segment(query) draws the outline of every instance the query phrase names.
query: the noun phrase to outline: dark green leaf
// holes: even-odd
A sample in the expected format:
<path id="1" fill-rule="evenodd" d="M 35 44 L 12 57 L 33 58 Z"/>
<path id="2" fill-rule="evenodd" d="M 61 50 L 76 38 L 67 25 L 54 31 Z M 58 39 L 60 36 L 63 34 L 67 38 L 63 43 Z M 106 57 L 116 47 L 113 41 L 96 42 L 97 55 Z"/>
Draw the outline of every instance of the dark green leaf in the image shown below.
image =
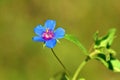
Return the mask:
<path id="1" fill-rule="evenodd" d="M 76 37 L 72 36 L 73 35 L 66 34 L 64 38 L 72 42 L 78 46 L 87 56 L 88 54 L 87 50 Z"/>

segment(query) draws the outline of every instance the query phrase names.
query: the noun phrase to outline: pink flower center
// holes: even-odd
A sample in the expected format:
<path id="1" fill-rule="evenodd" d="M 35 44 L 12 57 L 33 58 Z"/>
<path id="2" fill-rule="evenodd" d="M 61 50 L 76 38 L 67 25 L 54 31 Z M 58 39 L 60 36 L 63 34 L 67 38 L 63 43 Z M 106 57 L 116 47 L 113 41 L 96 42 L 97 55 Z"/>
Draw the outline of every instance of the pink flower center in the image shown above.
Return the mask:
<path id="1" fill-rule="evenodd" d="M 47 28 L 45 32 L 43 32 L 42 37 L 44 40 L 49 40 L 53 38 L 54 36 L 54 32 L 48 29 Z"/>

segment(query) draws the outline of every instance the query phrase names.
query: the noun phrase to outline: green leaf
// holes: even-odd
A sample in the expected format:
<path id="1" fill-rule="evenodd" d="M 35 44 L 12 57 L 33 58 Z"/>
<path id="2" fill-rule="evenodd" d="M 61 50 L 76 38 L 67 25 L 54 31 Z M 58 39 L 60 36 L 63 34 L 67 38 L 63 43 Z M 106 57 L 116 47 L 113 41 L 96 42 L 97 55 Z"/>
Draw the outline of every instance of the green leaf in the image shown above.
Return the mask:
<path id="1" fill-rule="evenodd" d="M 109 68 L 108 67 L 108 63 L 105 61 L 104 56 L 103 54 L 99 54 L 99 57 L 96 57 L 97 60 L 101 61 L 101 63 L 103 63 L 105 67 Z M 100 56 L 101 56 L 101 57 L 100 58 Z"/>
<path id="2" fill-rule="evenodd" d="M 110 29 L 108 33 L 107 34 L 107 35 L 100 37 L 98 37 L 98 32 L 95 33 L 94 37 L 95 43 L 94 48 L 97 52 L 95 56 L 93 57 L 103 63 L 105 66 L 106 67 L 110 70 L 112 70 L 114 72 L 120 72 L 120 61 L 118 59 L 114 58 L 116 54 L 116 52 L 112 49 L 110 48 L 113 41 L 115 37 L 115 34 L 116 30 L 117 29 L 114 28 Z"/>
<path id="3" fill-rule="evenodd" d="M 66 34 L 64 38 L 72 42 L 78 46 L 87 56 L 88 54 L 87 50 L 76 37 L 72 36 L 73 35 Z"/>
<path id="4" fill-rule="evenodd" d="M 120 61 L 118 59 L 114 59 L 109 62 L 111 63 L 113 67 L 113 71 L 116 72 L 120 72 Z"/>
<path id="5" fill-rule="evenodd" d="M 114 72 L 120 72 L 120 61 L 117 59 L 112 57 L 112 55 L 110 55 L 110 60 L 108 61 L 106 60 L 106 56 L 103 54 L 97 54 L 99 55 L 95 58 L 98 60 L 102 62 L 105 66 L 106 67 L 110 70 L 112 70 Z"/>
<path id="6" fill-rule="evenodd" d="M 106 60 L 106 58 L 104 54 L 97 54 L 99 55 L 95 58 L 100 61 L 101 61 L 101 62 L 104 66 L 108 68 L 109 65 L 108 64 Z"/>
<path id="7" fill-rule="evenodd" d="M 115 34 L 116 30 L 115 28 L 111 29 L 110 29 L 107 35 L 100 37 L 98 37 L 98 33 L 97 31 L 94 37 L 95 42 L 94 49 L 100 52 L 96 54 L 104 54 L 105 56 L 105 60 L 108 61 L 110 60 L 110 55 L 115 56 L 116 54 L 116 52 L 112 49 L 110 48 L 114 38 L 115 38 Z M 102 62 L 103 62 L 103 61 L 102 60 Z"/>
<path id="8" fill-rule="evenodd" d="M 102 37 L 98 37 L 98 32 L 96 32 L 96 34 L 94 36 L 95 44 L 95 48 L 99 48 L 103 47 L 110 48 L 113 41 L 115 37 L 115 34 L 116 30 L 117 29 L 113 28 L 109 30 L 108 34 Z"/>

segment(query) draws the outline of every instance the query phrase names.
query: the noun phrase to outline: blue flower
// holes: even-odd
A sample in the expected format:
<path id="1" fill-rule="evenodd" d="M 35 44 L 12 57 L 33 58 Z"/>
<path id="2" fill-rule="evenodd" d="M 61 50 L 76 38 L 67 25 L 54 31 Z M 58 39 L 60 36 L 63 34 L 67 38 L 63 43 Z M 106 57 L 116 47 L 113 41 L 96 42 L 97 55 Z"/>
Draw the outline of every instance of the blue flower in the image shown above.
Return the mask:
<path id="1" fill-rule="evenodd" d="M 53 48 L 56 44 L 57 43 L 57 39 L 59 39 L 63 38 L 65 34 L 65 30 L 64 29 L 60 27 L 58 28 L 54 31 L 54 29 L 56 25 L 56 21 L 52 20 L 47 20 L 44 25 L 45 26 L 39 25 L 34 28 L 34 31 L 37 36 L 35 36 L 31 39 L 33 39 L 33 41 L 39 42 L 43 42 L 45 45 L 46 46 L 49 48 Z"/>

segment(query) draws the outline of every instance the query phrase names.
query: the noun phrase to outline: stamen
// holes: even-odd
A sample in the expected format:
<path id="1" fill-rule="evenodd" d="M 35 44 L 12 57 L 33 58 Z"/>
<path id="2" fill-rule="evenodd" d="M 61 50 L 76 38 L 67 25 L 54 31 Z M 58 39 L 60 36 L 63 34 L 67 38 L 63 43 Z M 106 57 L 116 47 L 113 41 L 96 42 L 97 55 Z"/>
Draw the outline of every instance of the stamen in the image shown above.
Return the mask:
<path id="1" fill-rule="evenodd" d="M 43 32 L 42 37 L 44 40 L 49 40 L 53 38 L 54 36 L 54 32 L 48 29 L 47 28 L 45 32 Z"/>

